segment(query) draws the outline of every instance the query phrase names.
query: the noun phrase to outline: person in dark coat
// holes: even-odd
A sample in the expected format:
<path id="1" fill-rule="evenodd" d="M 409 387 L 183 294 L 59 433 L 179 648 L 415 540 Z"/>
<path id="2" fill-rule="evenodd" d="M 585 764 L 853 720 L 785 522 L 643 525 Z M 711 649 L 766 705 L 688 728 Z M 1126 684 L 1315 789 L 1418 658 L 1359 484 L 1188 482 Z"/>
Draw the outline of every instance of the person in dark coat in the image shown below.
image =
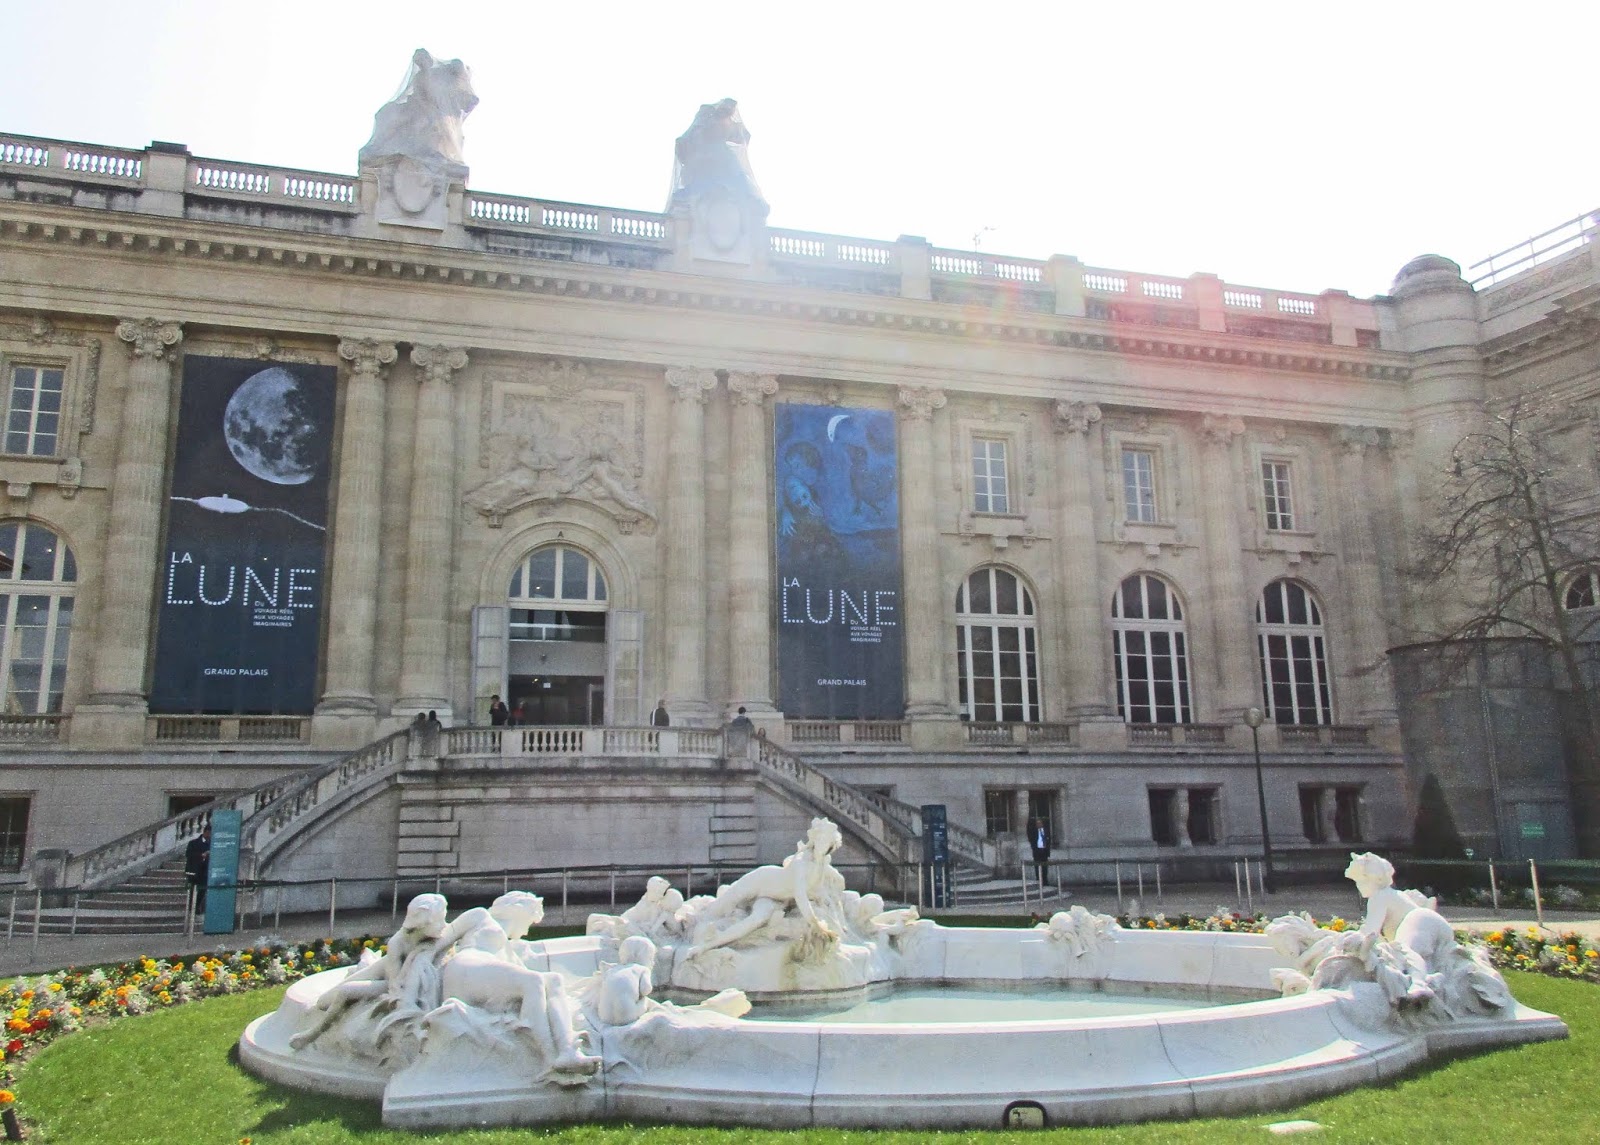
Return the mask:
<path id="1" fill-rule="evenodd" d="M 742 759 L 748 756 L 749 744 L 754 734 L 755 726 L 748 716 L 745 706 L 740 706 L 734 719 L 728 724 L 726 738 L 727 753 L 730 758 Z"/>
<path id="2" fill-rule="evenodd" d="M 492 694 L 489 709 L 489 715 L 491 726 L 498 727 L 505 726 L 509 720 L 510 714 L 509 709 L 498 694 Z"/>
<path id="3" fill-rule="evenodd" d="M 658 703 L 651 717 L 651 725 L 657 727 L 665 727 L 670 726 L 670 716 L 666 707 L 664 698 L 658 699 Z"/>
<path id="4" fill-rule="evenodd" d="M 190 840 L 185 849 L 185 874 L 186 884 L 194 891 L 194 907 L 197 914 L 204 912 L 208 876 L 211 833 L 208 823 L 202 830 L 201 834 Z"/>
<path id="5" fill-rule="evenodd" d="M 1042 888 L 1047 878 L 1049 857 L 1051 852 L 1051 838 L 1047 822 L 1042 819 L 1032 819 L 1028 829 L 1028 839 L 1039 884 Z"/>

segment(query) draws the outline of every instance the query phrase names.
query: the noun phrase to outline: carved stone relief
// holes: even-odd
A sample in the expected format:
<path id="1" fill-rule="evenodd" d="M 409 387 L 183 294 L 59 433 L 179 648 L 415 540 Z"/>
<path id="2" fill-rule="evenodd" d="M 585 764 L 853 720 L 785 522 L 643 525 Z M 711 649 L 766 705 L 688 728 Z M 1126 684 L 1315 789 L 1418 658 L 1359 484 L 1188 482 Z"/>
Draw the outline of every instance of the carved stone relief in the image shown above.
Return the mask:
<path id="1" fill-rule="evenodd" d="M 639 491 L 644 472 L 644 417 L 640 387 L 626 382 L 596 377 L 583 363 L 553 362 L 529 371 L 486 371 L 481 395 L 479 464 L 492 475 L 465 495 L 466 504 L 486 518 L 491 527 L 499 527 L 505 515 L 530 506 L 543 516 L 567 501 L 589 504 L 615 520 L 621 532 L 653 531 L 658 517 L 651 501 Z"/>

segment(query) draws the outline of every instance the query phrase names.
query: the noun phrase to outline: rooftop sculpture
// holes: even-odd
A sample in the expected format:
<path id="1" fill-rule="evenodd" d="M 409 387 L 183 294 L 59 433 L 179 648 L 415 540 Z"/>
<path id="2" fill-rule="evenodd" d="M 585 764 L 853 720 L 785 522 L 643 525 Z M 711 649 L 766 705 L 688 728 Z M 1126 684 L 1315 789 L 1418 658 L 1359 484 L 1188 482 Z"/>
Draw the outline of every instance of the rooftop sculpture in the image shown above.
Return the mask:
<path id="1" fill-rule="evenodd" d="M 445 225 L 446 197 L 451 180 L 464 181 L 468 173 L 463 152 L 463 123 L 479 100 L 472 88 L 470 72 L 460 60 L 437 61 L 421 47 L 414 53 L 406 78 L 397 95 L 376 112 L 372 136 L 359 153 L 358 162 L 363 169 L 377 169 L 379 176 L 378 222 L 443 231 Z"/>

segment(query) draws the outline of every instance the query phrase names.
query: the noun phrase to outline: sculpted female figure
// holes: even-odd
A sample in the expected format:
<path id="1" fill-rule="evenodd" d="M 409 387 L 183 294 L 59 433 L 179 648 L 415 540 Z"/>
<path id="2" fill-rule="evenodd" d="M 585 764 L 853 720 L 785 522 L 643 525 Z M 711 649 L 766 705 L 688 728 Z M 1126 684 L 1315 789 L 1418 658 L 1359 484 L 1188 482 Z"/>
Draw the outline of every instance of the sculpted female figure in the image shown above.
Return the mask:
<path id="1" fill-rule="evenodd" d="M 430 1010 L 440 1002 L 438 960 L 458 939 L 490 919 L 481 907 L 465 912 L 452 923 L 446 924 L 447 901 L 441 894 L 419 895 L 410 902 L 401 928 L 389 939 L 384 954 L 350 972 L 338 985 L 322 994 L 315 1005 L 322 1013 L 313 1025 L 291 1037 L 291 1047 L 299 1050 L 321 1036 L 357 1003 L 371 1002 L 374 1009 L 387 1012 L 373 1032 L 374 1039 L 395 1022 Z"/>
<path id="2" fill-rule="evenodd" d="M 814 819 L 806 837 L 780 866 L 761 866 L 719 890 L 715 899 L 703 901 L 693 915 L 693 944 L 684 956 L 689 959 L 716 948 L 730 945 L 783 918 L 792 903 L 808 933 L 825 940 L 837 940 L 842 932 L 841 899 L 845 886 L 843 877 L 832 867 L 831 856 L 843 843 L 837 826 L 824 818 Z"/>

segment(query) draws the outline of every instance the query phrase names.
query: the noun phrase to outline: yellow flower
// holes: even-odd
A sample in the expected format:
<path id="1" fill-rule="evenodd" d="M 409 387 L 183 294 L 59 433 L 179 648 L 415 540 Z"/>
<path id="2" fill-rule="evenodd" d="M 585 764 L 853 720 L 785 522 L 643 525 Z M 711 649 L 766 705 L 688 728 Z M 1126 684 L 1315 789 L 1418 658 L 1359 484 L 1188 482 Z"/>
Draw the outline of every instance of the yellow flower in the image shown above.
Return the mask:
<path id="1" fill-rule="evenodd" d="M 303 960 L 309 961 L 313 959 L 314 955 L 312 951 L 306 951 L 303 955 Z"/>
<path id="2" fill-rule="evenodd" d="M 53 982 L 49 984 L 49 990 L 52 992 L 60 992 L 63 988 L 60 983 Z"/>
<path id="3" fill-rule="evenodd" d="M 1328 928 L 1335 932 L 1342 932 L 1347 928 L 1348 924 L 1345 920 L 1339 917 L 1335 917 L 1330 922 Z"/>
<path id="4" fill-rule="evenodd" d="M 1502 932 L 1498 931 L 1492 931 L 1485 936 L 1488 942 L 1497 944 L 1503 942 L 1504 936 Z"/>

